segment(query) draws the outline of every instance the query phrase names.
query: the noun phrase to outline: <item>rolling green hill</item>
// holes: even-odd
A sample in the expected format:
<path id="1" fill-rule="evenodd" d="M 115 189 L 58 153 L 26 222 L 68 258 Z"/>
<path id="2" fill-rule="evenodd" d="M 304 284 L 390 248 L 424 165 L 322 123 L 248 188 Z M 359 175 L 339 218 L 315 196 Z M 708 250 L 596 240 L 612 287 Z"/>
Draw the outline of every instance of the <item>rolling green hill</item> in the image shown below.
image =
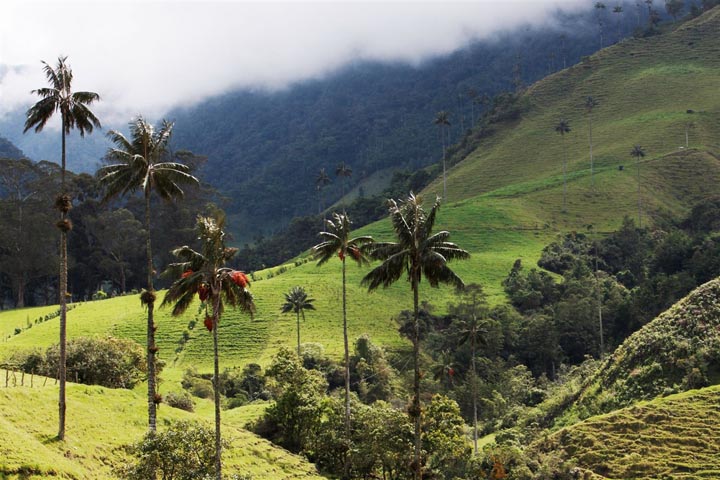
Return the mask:
<path id="1" fill-rule="evenodd" d="M 647 402 L 643 402 L 605 415 L 593 417 L 557 432 L 533 447 L 539 451 L 560 453 L 563 458 L 573 460 L 578 467 L 589 473 L 582 478 L 590 480 L 617 479 L 715 479 L 720 477 L 720 410 L 716 407 L 720 401 L 720 385 L 699 390 L 694 390 Z"/>
<path id="2" fill-rule="evenodd" d="M 143 394 L 121 389 L 108 389 L 102 387 L 68 384 L 68 436 L 64 442 L 55 441 L 57 422 L 56 414 L 57 388 L 50 379 L 45 386 L 43 378 L 35 377 L 33 388 L 29 386 L 29 376 L 25 376 L 25 386 L 4 386 L 5 371 L 1 370 L 2 382 L 0 389 L 0 463 L 0 479 L 25 480 L 55 477 L 82 480 L 117 478 L 112 471 L 128 460 L 122 446 L 138 441 L 146 431 L 146 400 Z M 223 457 L 228 472 L 251 474 L 254 479 L 321 479 L 311 464 L 240 428 L 242 423 L 239 409 L 225 414 L 224 438 L 231 442 Z M 160 430 L 170 421 L 194 418 L 198 415 L 167 407 L 158 410 L 158 425 Z M 208 407 L 205 418 L 211 418 L 210 403 Z"/>
<path id="3" fill-rule="evenodd" d="M 600 51 L 579 64 L 545 78 L 529 88 L 519 101 L 524 110 L 519 120 L 492 129 L 493 133 L 479 141 L 479 147 L 451 169 L 447 180 L 449 201 L 476 198 L 478 194 L 500 196 L 517 205 L 520 211 L 534 214 L 541 223 L 561 230 L 576 229 L 590 223 L 601 229 L 614 229 L 624 214 L 637 212 L 637 184 L 636 169 L 630 151 L 634 145 L 642 145 L 647 155 L 640 164 L 640 181 L 645 212 L 654 217 L 685 212 L 689 204 L 710 192 L 718 176 L 720 144 L 720 48 L 714 34 L 720 27 L 720 9 L 715 9 L 669 33 L 645 39 L 630 39 Z M 568 213 L 561 214 L 563 146 L 554 127 L 561 118 L 567 119 L 572 129 L 565 137 L 568 154 Z M 587 96 L 592 96 L 600 103 L 592 112 L 594 166 L 598 169 L 593 190 L 590 177 L 588 130 L 588 117 L 583 106 Z M 442 179 L 438 178 L 426 191 L 442 192 Z M 688 141 L 689 150 L 685 148 L 685 134 L 688 123 Z"/>
<path id="4" fill-rule="evenodd" d="M 606 413 L 618 408 L 625 407 L 639 401 L 686 390 L 720 383 L 720 280 L 716 279 L 701 286 L 661 315 L 629 337 L 607 360 L 596 374 L 591 377 L 569 413 L 571 417 L 576 415 L 583 418 L 593 414 Z"/>

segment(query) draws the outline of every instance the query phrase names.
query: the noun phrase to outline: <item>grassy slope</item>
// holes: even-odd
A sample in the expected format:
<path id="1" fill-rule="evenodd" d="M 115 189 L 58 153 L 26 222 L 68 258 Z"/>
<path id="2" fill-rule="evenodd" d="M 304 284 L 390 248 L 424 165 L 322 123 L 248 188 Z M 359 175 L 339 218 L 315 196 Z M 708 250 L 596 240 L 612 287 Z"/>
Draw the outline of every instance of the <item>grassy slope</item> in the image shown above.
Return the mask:
<path id="1" fill-rule="evenodd" d="M 112 471 L 127 459 L 121 446 L 137 441 L 146 431 L 146 405 L 144 396 L 130 391 L 72 384 L 68 385 L 68 422 L 66 442 L 59 442 L 54 439 L 57 426 L 56 410 L 57 390 L 51 380 L 43 387 L 41 378 L 36 377 L 34 387 L 30 388 L 27 376 L 25 386 L 4 387 L 4 371 L 0 371 L 3 381 L 0 391 L 0 453 L 0 478 L 16 478 L 29 479 L 55 477 L 79 479 L 113 479 Z M 238 427 L 238 413 L 233 412 L 225 417 L 223 435 L 232 444 L 223 454 L 227 472 L 248 473 L 256 479 L 322 478 L 315 473 L 314 467 L 303 460 Z M 158 414 L 158 424 L 161 430 L 168 421 L 193 418 L 193 414 L 168 407 L 161 407 Z"/>
<path id="2" fill-rule="evenodd" d="M 578 399 L 559 422 L 565 423 L 594 414 L 603 413 L 660 395 L 682 391 L 701 386 L 720 383 L 720 279 L 715 279 L 699 287 L 658 317 L 628 338 L 607 360 L 595 375 L 589 378 Z"/>
<path id="3" fill-rule="evenodd" d="M 625 213 L 636 216 L 637 183 L 634 161 L 629 153 L 633 145 L 643 145 L 647 154 L 641 165 L 641 181 L 646 208 L 654 215 L 664 211 L 676 214 L 686 212 L 689 204 L 698 197 L 703 186 L 709 187 L 718 176 L 718 159 L 703 153 L 695 153 L 685 157 L 675 155 L 685 143 L 685 124 L 691 120 L 696 126 L 689 132 L 690 148 L 720 152 L 720 46 L 714 38 L 720 24 L 720 9 L 716 9 L 666 35 L 646 39 L 628 40 L 598 52 L 586 62 L 550 76 L 531 87 L 524 97 L 529 109 L 511 128 L 501 128 L 466 159 L 451 169 L 448 179 L 448 195 L 451 201 L 474 197 L 479 193 L 505 191 L 504 197 L 518 202 L 520 211 L 533 214 L 557 229 L 576 229 L 593 222 L 597 229 L 615 229 Z M 568 119 L 573 131 L 565 136 L 568 152 L 568 214 L 560 214 L 563 152 L 561 138 L 553 129 L 560 118 Z M 590 182 L 587 116 L 582 103 L 589 94 L 601 102 L 592 113 L 595 165 L 601 171 L 593 193 Z M 695 161 L 711 166 L 712 179 L 703 177 Z M 427 189 L 431 192 L 441 192 L 442 186 L 439 178 Z M 683 196 L 686 185 L 694 185 L 693 196 Z M 682 173 L 681 177 L 671 177 L 672 173 Z M 687 115 L 688 108 L 697 113 Z"/>
<path id="4" fill-rule="evenodd" d="M 612 413 L 591 418 L 574 426 L 560 430 L 534 448 L 546 451 L 560 451 L 565 457 L 574 459 L 578 466 L 593 473 L 592 479 L 715 479 L 720 478 L 720 410 L 716 407 L 720 402 L 720 385 L 704 389 L 694 390 L 638 404 Z"/>

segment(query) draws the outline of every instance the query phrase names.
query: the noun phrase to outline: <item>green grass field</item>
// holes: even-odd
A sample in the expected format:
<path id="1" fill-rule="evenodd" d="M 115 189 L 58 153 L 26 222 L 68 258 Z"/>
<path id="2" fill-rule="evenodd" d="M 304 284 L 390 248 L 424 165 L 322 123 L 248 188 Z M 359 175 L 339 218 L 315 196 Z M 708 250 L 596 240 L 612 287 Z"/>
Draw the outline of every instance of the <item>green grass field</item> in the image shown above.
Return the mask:
<path id="1" fill-rule="evenodd" d="M 33 387 L 29 387 L 29 375 L 25 379 L 25 386 L 4 387 L 5 371 L 0 370 L 0 439 L 0 478 L 15 479 L 38 479 L 52 477 L 93 480 L 117 478 L 112 471 L 128 460 L 123 446 L 139 440 L 146 431 L 146 400 L 144 395 L 127 390 L 68 384 L 68 412 L 66 441 L 56 441 L 57 417 L 56 409 L 58 389 L 51 380 L 43 387 L 43 378 L 35 377 Z M 224 416 L 223 435 L 230 444 L 223 457 L 226 472 L 250 474 L 255 479 L 320 479 L 313 466 L 297 456 L 293 455 L 242 429 L 245 422 L 254 415 L 253 406 L 249 406 L 249 413 L 237 408 Z M 164 406 L 158 410 L 158 428 L 162 430 L 169 422 L 182 419 L 195 419 L 210 422 L 212 408 L 209 401 L 199 401 L 208 405 L 201 405 L 196 414 Z"/>

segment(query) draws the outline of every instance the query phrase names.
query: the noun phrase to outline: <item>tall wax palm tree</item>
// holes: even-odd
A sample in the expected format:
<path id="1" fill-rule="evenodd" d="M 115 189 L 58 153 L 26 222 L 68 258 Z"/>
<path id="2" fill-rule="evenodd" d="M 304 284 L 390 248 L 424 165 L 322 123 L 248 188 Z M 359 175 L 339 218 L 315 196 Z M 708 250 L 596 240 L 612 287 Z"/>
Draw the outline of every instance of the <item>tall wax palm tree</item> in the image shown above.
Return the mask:
<path id="1" fill-rule="evenodd" d="M 622 18 L 623 8 L 621 5 L 617 5 L 613 8 L 612 12 L 617 15 L 618 20 L 617 22 L 618 38 L 618 42 L 620 42 L 622 38 Z"/>
<path id="2" fill-rule="evenodd" d="M 479 94 L 477 90 L 473 88 L 469 88 L 467 91 L 467 95 L 470 101 L 471 111 L 471 127 L 472 129 L 475 125 L 474 107 L 478 102 Z"/>
<path id="3" fill-rule="evenodd" d="M 463 301 L 453 309 L 458 318 L 453 322 L 458 334 L 457 345 L 463 345 L 469 341 L 471 348 L 471 382 L 473 410 L 473 434 L 474 454 L 478 455 L 477 402 L 477 377 L 476 360 L 477 344 L 483 340 L 483 335 L 488 332 L 485 327 L 486 301 L 481 285 L 475 284 L 469 284 L 463 291 Z"/>
<path id="4" fill-rule="evenodd" d="M 585 110 L 587 114 L 588 122 L 589 147 L 590 151 L 591 184 L 591 188 L 594 189 L 594 167 L 593 148 L 592 125 L 592 115 L 593 109 L 599 105 L 599 102 L 591 96 L 587 96 L 584 104 Z"/>
<path id="5" fill-rule="evenodd" d="M 337 165 L 335 173 L 337 177 L 341 177 L 341 192 L 343 198 L 345 195 L 345 188 L 347 179 L 352 176 L 352 168 L 347 164 L 344 161 Z"/>
<path id="6" fill-rule="evenodd" d="M 216 218 L 199 216 L 197 222 L 198 238 L 203 246 L 200 253 L 185 245 L 171 252 L 181 261 L 170 265 L 167 272 L 177 278 L 167 292 L 161 306 L 172 305 L 172 316 L 182 315 L 192 303 L 196 294 L 203 303 L 206 315 L 206 327 L 212 331 L 213 337 L 214 370 L 213 383 L 215 410 L 215 471 L 217 480 L 222 478 L 220 414 L 220 402 L 218 334 L 219 320 L 227 305 L 252 314 L 255 308 L 253 297 L 248 288 L 250 284 L 245 273 L 227 268 L 226 264 L 237 252 L 236 248 L 225 247 L 224 216 Z"/>
<path id="7" fill-rule="evenodd" d="M 100 99 L 97 93 L 84 91 L 72 92 L 73 71 L 66 62 L 68 56 L 59 56 L 56 68 L 43 61 L 43 68 L 50 87 L 33 90 L 41 99 L 27 110 L 24 133 L 33 127 L 36 133 L 41 131 L 56 112 L 60 114 L 61 124 L 61 190 L 55 205 L 60 212 L 60 220 L 57 225 L 60 230 L 60 261 L 59 284 L 60 322 L 59 397 L 59 420 L 58 439 L 63 440 L 65 435 L 66 389 L 66 351 L 67 273 L 68 269 L 67 252 L 67 233 L 73 227 L 66 215 L 72 207 L 72 199 L 66 190 L 65 174 L 66 170 L 66 137 L 75 127 L 83 138 L 86 133 L 91 133 L 95 127 L 101 128 L 100 122 L 88 106 Z"/>
<path id="8" fill-rule="evenodd" d="M 112 163 L 101 168 L 97 173 L 100 183 L 105 190 L 105 201 L 113 197 L 134 193 L 138 190 L 142 191 L 145 201 L 145 216 L 147 271 L 147 286 L 141 297 L 141 302 L 147 306 L 147 357 L 148 379 L 148 422 L 150 431 L 156 431 L 156 408 L 160 398 L 156 390 L 156 355 L 154 313 L 155 293 L 153 285 L 154 269 L 152 257 L 151 236 L 151 195 L 153 191 L 161 198 L 169 201 L 183 196 L 182 184 L 198 184 L 197 178 L 190 174 L 191 168 L 181 162 L 172 160 L 168 144 L 172 134 L 173 124 L 164 120 L 157 130 L 140 116 L 130 123 L 130 138 L 126 138 L 122 133 L 112 130 L 107 134 L 116 147 L 109 150 L 106 157 Z"/>
<path id="9" fill-rule="evenodd" d="M 450 350 L 442 350 L 439 354 L 435 364 L 431 368 L 433 376 L 433 379 L 437 381 L 446 388 L 450 389 L 454 387 L 454 377 L 456 373 L 456 365 L 453 354 Z"/>
<path id="10" fill-rule="evenodd" d="M 562 139 L 563 153 L 563 204 L 562 211 L 566 213 L 567 197 L 567 150 L 564 137 L 566 133 L 570 133 L 571 129 L 568 121 L 564 119 L 560 119 L 558 123 L 554 128 L 556 132 L 560 134 Z"/>
<path id="11" fill-rule="evenodd" d="M 449 128 L 451 125 L 448 112 L 443 110 L 437 113 L 433 123 L 438 126 L 441 138 L 443 155 L 442 159 L 443 165 L 443 199 L 447 199 L 446 188 L 446 151 L 447 147 L 446 144 L 446 133 L 449 141 Z"/>
<path id="12" fill-rule="evenodd" d="M 297 328 L 297 348 L 298 358 L 301 354 L 300 347 L 300 317 L 301 315 L 304 322 L 305 318 L 304 310 L 315 310 L 313 303 L 315 299 L 309 298 L 307 293 L 303 287 L 295 286 L 287 293 L 285 293 L 285 301 L 281 308 L 282 313 L 288 313 L 293 312 L 296 314 Z"/>
<path id="13" fill-rule="evenodd" d="M 604 3 L 600 2 L 596 2 L 594 7 L 596 10 L 599 27 L 600 43 L 600 48 L 603 49 L 603 17 L 606 7 Z"/>
<path id="14" fill-rule="evenodd" d="M 646 155 L 644 150 L 640 145 L 635 145 L 629 154 L 636 159 L 637 184 L 638 206 L 638 227 L 642 229 L 642 205 L 641 190 L 640 167 L 640 159 Z"/>
<path id="15" fill-rule="evenodd" d="M 331 178 L 326 174 L 325 168 L 321 168 L 315 180 L 316 189 L 318 193 L 319 209 L 318 213 L 320 214 L 324 210 L 323 191 L 326 186 L 331 183 Z"/>
<path id="16" fill-rule="evenodd" d="M 413 342 L 414 364 L 414 385 L 412 406 L 409 412 L 414 421 L 415 438 L 413 471 L 415 480 L 422 477 L 421 452 L 420 355 L 419 288 L 423 276 L 432 287 L 438 287 L 441 282 L 460 288 L 464 287 L 463 281 L 447 265 L 447 261 L 469 258 L 469 253 L 448 240 L 450 235 L 448 231 L 432 232 L 440 203 L 438 198 L 429 212 L 423 210 L 421 198 L 411 193 L 407 199 L 398 202 L 389 200 L 389 215 L 398 242 L 382 242 L 374 244 L 371 253 L 372 258 L 382 260 L 381 264 L 369 272 L 362 280 L 362 285 L 367 285 L 369 290 L 374 290 L 381 286 L 388 287 L 406 273 L 413 293 L 413 317 L 414 329 Z"/>
<path id="17" fill-rule="evenodd" d="M 319 233 L 323 241 L 312 248 L 313 254 L 319 266 L 327 262 L 336 254 L 342 262 L 342 304 L 343 322 L 345 393 L 345 429 L 346 439 L 350 440 L 350 394 L 349 345 L 347 327 L 346 290 L 346 261 L 348 257 L 359 265 L 364 265 L 370 263 L 366 253 L 373 241 L 372 237 L 366 236 L 350 238 L 351 221 L 346 213 L 334 213 L 332 219 L 326 220 L 326 231 Z M 347 479 L 349 472 L 349 455 L 346 455 L 344 475 Z"/>

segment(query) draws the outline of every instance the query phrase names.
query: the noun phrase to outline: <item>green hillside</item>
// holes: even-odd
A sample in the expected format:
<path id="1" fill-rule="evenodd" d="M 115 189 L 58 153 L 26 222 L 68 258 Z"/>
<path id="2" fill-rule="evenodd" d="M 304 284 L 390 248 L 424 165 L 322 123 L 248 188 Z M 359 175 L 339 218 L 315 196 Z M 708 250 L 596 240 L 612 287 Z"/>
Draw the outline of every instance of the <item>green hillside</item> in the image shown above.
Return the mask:
<path id="1" fill-rule="evenodd" d="M 37 479 L 54 477 L 87 480 L 117 478 L 112 471 L 128 460 L 122 446 L 138 441 L 146 431 L 146 400 L 143 394 L 125 390 L 72 384 L 68 383 L 68 436 L 64 442 L 55 441 L 57 425 L 57 388 L 50 379 L 45 386 L 43 378 L 35 377 L 33 387 L 29 387 L 30 377 L 25 376 L 25 386 L 19 386 L 20 379 L 16 378 L 17 385 L 5 388 L 5 371 L 0 370 L 0 438 L 7 440 L 0 442 L 0 479 Z M 223 434 L 230 444 L 223 457 L 228 472 L 251 474 L 254 479 L 320 479 L 312 465 L 297 457 L 240 428 L 242 424 L 239 409 L 225 415 Z M 168 421 L 194 418 L 198 415 L 163 406 L 158 412 L 158 427 L 161 431 Z M 209 419 L 211 415 L 208 408 L 207 415 L 202 417 Z"/>
<path id="2" fill-rule="evenodd" d="M 447 180 L 449 201 L 474 198 L 479 194 L 494 195 L 516 204 L 519 211 L 535 216 L 540 224 L 563 230 L 580 228 L 589 222 L 602 229 L 615 229 L 624 214 L 637 215 L 637 184 L 636 169 L 630 151 L 634 145 L 642 145 L 647 155 L 641 163 L 640 179 L 644 208 L 652 217 L 686 212 L 689 204 L 710 192 L 718 177 L 720 138 L 720 47 L 715 38 L 720 25 L 720 9 L 715 9 L 669 33 L 645 39 L 629 39 L 596 53 L 579 64 L 538 81 L 521 97 L 522 117 L 511 124 L 492 128 L 492 134 L 483 138 L 474 152 L 451 169 Z M 561 214 L 563 146 L 554 127 L 561 118 L 568 119 L 572 130 L 565 138 L 568 154 L 568 213 Z M 593 151 L 596 170 L 595 189 L 591 187 L 589 158 L 588 117 L 583 106 L 587 96 L 592 96 L 600 103 L 592 112 Z M 442 192 L 442 179 L 438 178 L 426 191 Z M 685 134 L 688 123 L 688 144 L 691 150 L 685 149 Z"/>
<path id="3" fill-rule="evenodd" d="M 720 280 L 716 279 L 701 286 L 660 316 L 629 337 L 607 360 L 595 376 L 591 378 L 572 409 L 571 415 L 585 417 L 589 414 L 605 413 L 641 400 L 651 399 L 657 396 L 720 383 L 720 284 Z"/>
<path id="4" fill-rule="evenodd" d="M 536 451 L 560 453 L 564 459 L 573 461 L 580 468 L 592 474 L 582 477 L 588 479 L 715 479 L 720 477 L 720 410 L 716 407 L 720 401 L 720 385 L 700 390 L 694 390 L 647 402 L 643 402 L 605 415 L 594 417 L 568 428 L 562 429 L 533 447 Z"/>

